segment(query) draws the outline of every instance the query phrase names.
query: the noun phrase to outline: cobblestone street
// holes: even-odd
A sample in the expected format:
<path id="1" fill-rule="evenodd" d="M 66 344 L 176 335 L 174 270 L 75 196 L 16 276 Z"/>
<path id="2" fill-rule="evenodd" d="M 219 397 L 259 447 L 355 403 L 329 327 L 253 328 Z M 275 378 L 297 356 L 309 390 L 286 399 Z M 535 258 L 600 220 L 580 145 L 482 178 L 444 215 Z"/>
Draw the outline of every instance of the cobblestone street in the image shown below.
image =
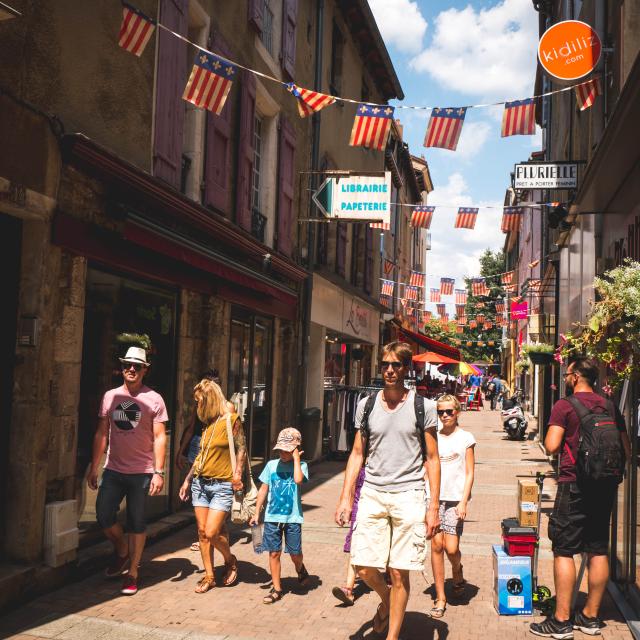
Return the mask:
<path id="1" fill-rule="evenodd" d="M 17 639 L 50 638 L 69 640 L 98 638 L 102 640 L 203 639 L 347 639 L 373 636 L 370 623 L 378 601 L 371 595 L 363 592 L 352 609 L 341 606 L 330 593 L 333 586 L 343 584 L 347 560 L 341 549 L 346 531 L 333 526 L 333 512 L 342 481 L 343 463 L 329 462 L 311 467 L 311 480 L 304 495 L 305 521 L 303 539 L 306 564 L 313 578 L 305 592 L 298 590 L 292 565 L 286 558 L 283 564 L 285 599 L 268 607 L 261 602 L 269 583 L 266 555 L 254 555 L 247 530 L 233 530 L 233 550 L 240 560 L 240 584 L 231 588 L 218 588 L 202 596 L 193 592 L 201 567 L 200 555 L 188 549 L 196 534 L 193 525 L 147 548 L 141 570 L 141 592 L 130 598 L 118 595 L 119 581 L 107 581 L 100 574 L 45 595 L 0 620 L 0 636 Z M 435 622 L 424 615 L 431 605 L 431 590 L 421 574 L 412 574 L 412 590 L 402 637 L 416 640 L 441 639 L 470 640 L 499 637 L 512 639 L 530 637 L 528 629 L 531 617 L 498 617 L 492 606 L 491 544 L 500 540 L 500 519 L 514 515 L 516 500 L 516 479 L 550 469 L 537 444 L 505 441 L 497 412 L 483 411 L 462 414 L 461 425 L 473 432 L 478 442 L 476 482 L 462 545 L 465 576 L 469 584 L 465 597 L 457 601 L 451 598 L 444 618 Z M 541 583 L 553 586 L 550 548 L 546 536 L 547 515 L 555 492 L 553 480 L 546 480 L 544 494 L 543 539 L 540 566 Z M 605 640 L 620 640 L 633 637 L 608 596 L 602 614 L 607 626 L 602 632 Z"/>

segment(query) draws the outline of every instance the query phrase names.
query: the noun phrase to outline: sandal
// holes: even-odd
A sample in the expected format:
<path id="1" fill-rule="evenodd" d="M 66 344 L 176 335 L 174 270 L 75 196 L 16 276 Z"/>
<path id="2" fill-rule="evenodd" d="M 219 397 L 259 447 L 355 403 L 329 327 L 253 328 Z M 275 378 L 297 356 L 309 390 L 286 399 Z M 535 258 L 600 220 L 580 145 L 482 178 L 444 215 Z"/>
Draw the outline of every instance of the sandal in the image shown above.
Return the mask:
<path id="1" fill-rule="evenodd" d="M 228 587 L 234 585 L 238 580 L 238 573 L 237 558 L 234 556 L 232 556 L 232 561 L 224 564 L 226 569 L 223 581 L 224 586 Z"/>
<path id="2" fill-rule="evenodd" d="M 465 590 L 466 585 L 466 581 L 463 575 L 463 567 L 461 564 L 458 574 L 459 576 L 459 580 L 456 580 L 456 576 L 454 576 L 454 582 L 452 591 L 455 596 L 459 597 L 463 595 Z"/>
<path id="3" fill-rule="evenodd" d="M 446 610 L 446 601 L 442 600 L 436 600 L 434 605 L 430 611 L 426 613 L 427 616 L 433 618 L 442 618 Z M 444 603 L 444 606 L 439 607 L 437 606 L 438 602 Z"/>
<path id="4" fill-rule="evenodd" d="M 353 589 L 348 587 L 339 587 L 335 586 L 337 587 L 333 587 L 332 592 L 333 596 L 337 598 L 340 602 L 348 606 L 353 606 L 355 599 L 353 593 Z"/>
<path id="5" fill-rule="evenodd" d="M 389 624 L 389 610 L 384 618 L 380 614 L 381 607 L 384 605 L 381 602 L 378 606 L 376 613 L 373 619 L 373 630 L 376 634 L 380 635 L 386 632 Z"/>
<path id="6" fill-rule="evenodd" d="M 195 593 L 203 594 L 214 588 L 216 586 L 215 577 L 214 575 L 208 576 L 205 575 L 198 583 L 195 589 Z"/>
<path id="7" fill-rule="evenodd" d="M 297 571 L 298 580 L 299 584 L 304 585 L 309 578 L 310 577 L 308 572 L 303 564 L 300 570 L 301 571 Z"/>
<path id="8" fill-rule="evenodd" d="M 283 597 L 283 591 L 278 591 L 274 588 L 272 588 L 267 596 L 263 597 L 263 604 L 272 604 L 282 599 Z"/>
<path id="9" fill-rule="evenodd" d="M 190 545 L 190 550 L 195 552 L 200 550 L 200 545 L 198 541 L 195 542 Z"/>

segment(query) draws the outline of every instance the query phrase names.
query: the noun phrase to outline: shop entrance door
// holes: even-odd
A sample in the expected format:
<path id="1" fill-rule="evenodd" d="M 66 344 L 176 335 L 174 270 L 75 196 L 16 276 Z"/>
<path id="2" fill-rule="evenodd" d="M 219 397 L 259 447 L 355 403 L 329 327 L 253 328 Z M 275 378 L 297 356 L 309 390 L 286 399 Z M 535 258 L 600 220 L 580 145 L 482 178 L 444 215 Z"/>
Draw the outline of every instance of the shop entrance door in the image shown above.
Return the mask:
<path id="1" fill-rule="evenodd" d="M 174 409 L 174 383 L 176 355 L 176 292 L 89 267 L 87 274 L 86 301 L 84 330 L 78 432 L 76 496 L 79 502 L 79 527 L 82 533 L 96 532 L 95 507 L 96 492 L 87 489 L 85 478 L 91 459 L 91 450 L 101 398 L 106 390 L 123 384 L 118 358 L 127 348 L 116 338 L 124 333 L 147 334 L 151 339 L 150 368 L 145 378 L 145 384 L 159 393 L 165 401 L 170 421 L 167 426 L 167 442 L 165 469 L 170 471 Z M 168 474 L 161 495 L 147 498 L 146 514 L 151 518 L 160 516 L 168 511 L 172 479 Z M 93 540 L 93 534 L 84 537 L 82 542 L 87 543 Z"/>
<path id="2" fill-rule="evenodd" d="M 13 374 L 15 362 L 18 308 L 18 297 L 21 261 L 22 229 L 22 224 L 20 220 L 2 213 L 0 217 L 0 245 L 4 263 L 3 274 L 3 302 L 5 322 L 7 322 L 0 341 L 0 353 L 2 358 L 3 370 L 0 387 L 0 505 L 6 505 L 5 493 L 6 489 L 6 472 L 10 455 L 9 446 L 9 433 L 11 422 L 13 387 Z M 0 524 L 0 550 L 4 549 L 4 526 Z M 0 517 L 0 523 L 4 521 L 4 517 Z"/>
<path id="3" fill-rule="evenodd" d="M 228 386 L 228 395 L 237 408 L 245 427 L 252 466 L 263 464 L 269 456 L 272 354 L 273 336 L 273 320 L 257 316 L 238 308 L 232 310 Z"/>

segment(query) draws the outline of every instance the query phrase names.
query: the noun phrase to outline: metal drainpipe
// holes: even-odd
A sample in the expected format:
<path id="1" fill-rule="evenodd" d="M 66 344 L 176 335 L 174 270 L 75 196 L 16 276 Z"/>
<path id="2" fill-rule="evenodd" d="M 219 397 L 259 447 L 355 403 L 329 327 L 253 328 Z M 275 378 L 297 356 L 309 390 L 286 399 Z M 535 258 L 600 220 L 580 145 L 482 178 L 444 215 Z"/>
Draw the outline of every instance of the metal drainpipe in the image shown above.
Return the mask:
<path id="1" fill-rule="evenodd" d="M 316 223 L 308 223 L 307 246 L 307 262 L 310 275 L 305 281 L 304 290 L 304 309 L 302 321 L 302 333 L 301 337 L 302 345 L 298 393 L 298 417 L 305 407 L 307 391 L 310 339 L 310 331 L 313 288 L 313 273 L 316 262 Z M 322 64 L 324 21 L 324 0 L 317 0 L 316 11 L 316 36 L 314 85 L 316 91 L 322 91 Z M 315 172 L 319 170 L 321 114 L 316 112 L 312 117 L 311 189 L 315 190 L 318 185 L 318 176 Z M 313 202 L 309 201 L 309 217 L 312 217 Z"/>
<path id="2" fill-rule="evenodd" d="M 602 70 L 603 114 L 601 127 L 597 127 L 594 132 L 597 139 L 597 144 L 599 144 L 603 136 L 607 125 L 608 113 L 608 73 L 609 69 L 608 60 L 609 53 L 604 52 L 602 58 Z M 608 4 L 607 0 L 598 0 L 595 9 L 595 25 L 605 49 L 609 47 L 608 20 Z M 602 257 L 603 252 L 602 248 L 603 225 L 604 221 L 603 216 L 604 212 L 596 212 L 594 215 L 594 234 L 595 256 L 596 263 L 595 268 L 596 276 L 598 269 L 598 257 Z"/>

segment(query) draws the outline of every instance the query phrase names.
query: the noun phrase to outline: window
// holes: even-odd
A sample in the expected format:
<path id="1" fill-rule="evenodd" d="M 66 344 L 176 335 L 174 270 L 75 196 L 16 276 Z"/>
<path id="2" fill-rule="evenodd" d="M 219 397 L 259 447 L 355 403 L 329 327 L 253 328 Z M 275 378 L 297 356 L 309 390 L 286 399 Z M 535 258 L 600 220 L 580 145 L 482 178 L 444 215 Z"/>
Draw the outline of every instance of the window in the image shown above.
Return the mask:
<path id="1" fill-rule="evenodd" d="M 260 38 L 266 50 L 273 56 L 274 26 L 274 14 L 270 6 L 269 0 L 258 0 L 263 2 L 263 17 L 262 30 L 260 34 Z"/>
<path id="2" fill-rule="evenodd" d="M 260 174 L 261 170 L 262 150 L 263 152 L 262 143 L 263 119 L 256 113 L 254 120 L 254 139 L 253 143 L 254 153 L 254 157 L 252 183 L 252 208 L 259 212 L 261 209 L 261 193 L 260 189 L 261 185 Z"/>
<path id="3" fill-rule="evenodd" d="M 330 89 L 333 94 L 340 94 L 342 86 L 344 46 L 344 39 L 340 30 L 334 21 L 332 35 L 331 61 L 330 72 Z"/>

